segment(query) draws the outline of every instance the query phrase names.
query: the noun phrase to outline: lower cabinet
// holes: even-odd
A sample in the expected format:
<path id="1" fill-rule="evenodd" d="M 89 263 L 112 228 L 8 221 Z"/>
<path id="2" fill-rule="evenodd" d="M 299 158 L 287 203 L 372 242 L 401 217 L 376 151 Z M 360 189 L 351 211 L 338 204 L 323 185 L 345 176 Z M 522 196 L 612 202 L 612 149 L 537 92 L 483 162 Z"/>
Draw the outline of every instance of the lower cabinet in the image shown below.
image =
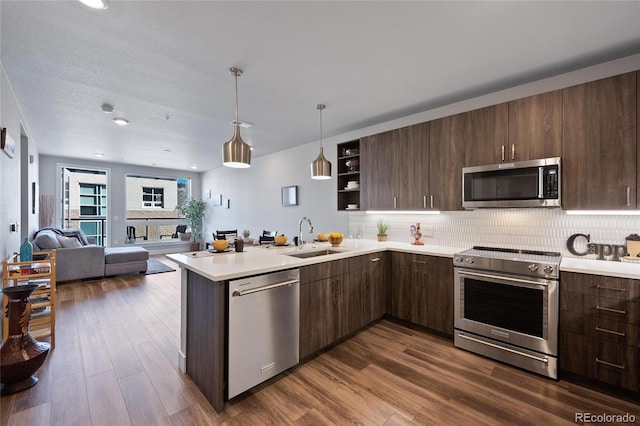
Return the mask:
<path id="1" fill-rule="evenodd" d="M 635 392 L 640 391 L 640 326 L 640 280 L 598 276 L 576 273 L 563 273 L 561 279 L 560 314 L 560 333 L 559 364 L 560 370 Z"/>
<path id="2" fill-rule="evenodd" d="M 386 310 L 388 271 L 386 264 L 387 255 L 383 252 L 322 263 L 301 268 L 300 307 L 300 358 L 305 357 L 340 339 L 383 316 Z"/>
<path id="3" fill-rule="evenodd" d="M 453 265 L 450 258 L 392 252 L 391 268 L 393 272 L 391 282 L 391 315 L 400 319 L 408 321 L 451 336 L 453 335 Z"/>

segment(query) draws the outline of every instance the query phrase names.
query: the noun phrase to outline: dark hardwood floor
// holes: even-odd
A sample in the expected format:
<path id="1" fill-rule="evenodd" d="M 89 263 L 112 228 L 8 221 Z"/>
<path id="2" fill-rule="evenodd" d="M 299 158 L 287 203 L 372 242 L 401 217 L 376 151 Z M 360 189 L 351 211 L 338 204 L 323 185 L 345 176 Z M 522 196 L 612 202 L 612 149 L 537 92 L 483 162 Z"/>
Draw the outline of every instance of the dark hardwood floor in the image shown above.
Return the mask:
<path id="1" fill-rule="evenodd" d="M 180 293 L 179 272 L 63 284 L 58 286 L 57 326 L 57 345 L 37 374 L 41 381 L 34 387 L 18 394 L 1 398 L 1 425 L 184 425 L 249 424 L 478 425 L 575 424 L 575 413 L 634 414 L 636 424 L 640 424 L 640 406 L 563 381 L 555 382 L 454 348 L 450 341 L 387 321 L 382 321 L 321 355 L 229 402 L 223 413 L 216 413 L 187 376 L 179 372 L 177 366 L 180 320 Z"/>

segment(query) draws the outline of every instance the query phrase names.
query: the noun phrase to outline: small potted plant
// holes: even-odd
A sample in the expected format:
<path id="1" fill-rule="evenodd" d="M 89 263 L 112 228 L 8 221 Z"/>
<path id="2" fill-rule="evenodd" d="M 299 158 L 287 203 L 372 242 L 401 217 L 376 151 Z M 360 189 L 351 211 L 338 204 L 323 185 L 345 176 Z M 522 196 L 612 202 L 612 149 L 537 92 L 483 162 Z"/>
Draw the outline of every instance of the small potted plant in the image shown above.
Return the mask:
<path id="1" fill-rule="evenodd" d="M 388 223 L 384 218 L 380 218 L 377 222 L 377 235 L 378 241 L 387 241 L 387 232 L 389 228 L 389 224 Z"/>
<path id="2" fill-rule="evenodd" d="M 191 233 L 191 250 L 199 250 L 200 246 L 200 241 L 202 237 L 202 219 L 204 218 L 206 210 L 206 203 L 201 200 L 193 198 L 189 198 L 186 202 L 176 207 L 176 211 L 185 218 L 187 226 Z"/>
<path id="3" fill-rule="evenodd" d="M 251 233 L 249 229 L 244 229 L 242 232 L 244 242 L 248 244 L 251 243 L 250 234 Z"/>

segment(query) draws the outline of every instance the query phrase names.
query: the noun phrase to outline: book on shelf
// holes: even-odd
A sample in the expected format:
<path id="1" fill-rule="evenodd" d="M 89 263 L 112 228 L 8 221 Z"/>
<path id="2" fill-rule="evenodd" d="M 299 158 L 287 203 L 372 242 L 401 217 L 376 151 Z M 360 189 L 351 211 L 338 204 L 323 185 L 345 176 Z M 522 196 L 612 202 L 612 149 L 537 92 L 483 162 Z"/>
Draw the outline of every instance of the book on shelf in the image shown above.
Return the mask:
<path id="1" fill-rule="evenodd" d="M 50 273 L 50 263 L 33 263 L 29 265 L 10 265 L 8 268 L 9 275 L 10 277 L 26 275 L 41 274 Z"/>
<path id="2" fill-rule="evenodd" d="M 44 307 L 38 308 L 32 311 L 31 318 L 32 321 L 36 321 L 40 318 L 42 318 L 50 314 L 51 310 L 52 309 L 48 306 Z"/>
<path id="3" fill-rule="evenodd" d="M 45 289 L 50 287 L 50 279 L 48 278 L 44 278 L 40 279 L 30 279 L 27 284 L 38 284 L 38 289 Z"/>

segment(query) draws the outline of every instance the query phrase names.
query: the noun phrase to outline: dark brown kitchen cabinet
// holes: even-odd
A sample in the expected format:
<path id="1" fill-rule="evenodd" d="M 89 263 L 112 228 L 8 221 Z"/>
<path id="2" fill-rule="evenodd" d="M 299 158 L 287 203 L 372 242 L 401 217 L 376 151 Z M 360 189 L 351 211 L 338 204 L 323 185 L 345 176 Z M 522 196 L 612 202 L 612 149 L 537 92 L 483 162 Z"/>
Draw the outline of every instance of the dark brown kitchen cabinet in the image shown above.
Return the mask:
<path id="1" fill-rule="evenodd" d="M 632 72 L 563 89 L 562 203 L 563 209 L 636 209 L 638 192 L 636 180 L 638 176 L 637 161 L 638 161 L 636 136 L 637 126 L 637 72 Z"/>
<path id="2" fill-rule="evenodd" d="M 336 340 L 335 323 L 336 320 L 334 307 L 336 298 L 335 291 L 335 287 L 331 277 L 307 283 L 301 282 L 300 291 L 300 359 L 326 346 Z"/>
<path id="3" fill-rule="evenodd" d="M 430 177 L 429 122 L 406 127 L 399 129 L 399 146 L 397 152 L 396 167 L 395 208 L 402 210 L 422 210 L 430 208 Z"/>
<path id="4" fill-rule="evenodd" d="M 444 211 L 462 210 L 462 170 L 464 166 L 466 133 L 466 114 L 457 114 L 429 122 L 430 138 L 429 136 L 430 150 L 429 182 L 430 188 L 428 202 L 428 208 Z"/>
<path id="5" fill-rule="evenodd" d="M 397 149 L 399 132 L 395 130 L 362 138 L 360 142 L 361 154 L 360 158 L 361 164 L 361 204 L 363 209 L 372 209 L 389 210 L 393 209 L 393 202 L 395 182 L 396 158 L 395 152 Z"/>
<path id="6" fill-rule="evenodd" d="M 355 331 L 372 322 L 382 317 L 386 312 L 386 308 L 388 281 L 388 268 L 386 265 L 387 254 L 383 253 L 376 253 L 371 255 L 359 256 L 362 268 L 351 272 L 349 278 L 349 333 Z"/>
<path id="7" fill-rule="evenodd" d="M 452 205 L 451 210 L 460 209 L 461 202 L 449 202 L 451 195 L 447 192 L 451 185 L 448 176 L 456 174 L 458 162 L 461 170 L 463 154 L 456 144 L 449 145 L 447 141 L 440 141 L 444 144 L 432 150 L 430 141 L 430 121 L 374 135 L 364 138 L 362 144 L 363 148 L 362 155 L 363 168 L 367 170 L 363 175 L 364 204 L 371 210 L 416 210 L 445 209 Z M 456 166 L 453 170 L 443 169 L 446 165 Z M 436 171 L 430 171 L 436 161 Z M 439 158 L 432 158 L 432 151 Z M 430 182 L 433 177 L 434 183 Z"/>
<path id="8" fill-rule="evenodd" d="M 361 142 L 362 148 L 364 205 L 367 209 L 390 210 L 418 210 L 427 208 L 427 199 L 429 195 L 429 123 L 422 123 L 416 125 L 390 131 L 364 138 Z"/>
<path id="9" fill-rule="evenodd" d="M 300 358 L 305 357 L 327 346 L 382 317 L 386 311 L 387 289 L 387 276 L 386 255 L 382 252 L 338 260 L 319 263 L 301 268 L 300 305 Z"/>
<path id="10" fill-rule="evenodd" d="M 431 269 L 429 285 L 427 309 L 427 327 L 453 337 L 453 307 L 454 299 L 453 295 L 454 291 L 453 278 L 454 273 L 452 259 L 443 257 L 430 257 L 431 265 Z"/>
<path id="11" fill-rule="evenodd" d="M 522 161 L 554 157 L 560 157 L 562 153 L 562 90 L 557 90 L 508 102 L 508 140 L 505 152 L 505 161 Z"/>
<path id="12" fill-rule="evenodd" d="M 474 166 L 495 164 L 503 162 L 513 162 L 560 156 L 562 152 L 562 91 L 553 91 L 471 111 L 466 114 L 467 127 L 465 136 L 467 140 L 465 166 Z"/>
<path id="13" fill-rule="evenodd" d="M 640 280 L 564 272 L 561 277 L 562 283 L 560 297 L 560 335 L 559 364 L 560 370 L 634 392 L 640 392 L 639 370 L 640 354 Z"/>
<path id="14" fill-rule="evenodd" d="M 453 336 L 453 266 L 450 258 L 444 258 L 424 255 L 397 253 L 393 252 L 392 256 L 391 305 L 391 315 L 403 320 L 417 324 L 450 336 Z"/>
<path id="15" fill-rule="evenodd" d="M 500 104 L 471 111 L 466 113 L 466 143 L 465 166 L 474 166 L 495 164 L 505 160 L 508 156 L 508 103 Z"/>

